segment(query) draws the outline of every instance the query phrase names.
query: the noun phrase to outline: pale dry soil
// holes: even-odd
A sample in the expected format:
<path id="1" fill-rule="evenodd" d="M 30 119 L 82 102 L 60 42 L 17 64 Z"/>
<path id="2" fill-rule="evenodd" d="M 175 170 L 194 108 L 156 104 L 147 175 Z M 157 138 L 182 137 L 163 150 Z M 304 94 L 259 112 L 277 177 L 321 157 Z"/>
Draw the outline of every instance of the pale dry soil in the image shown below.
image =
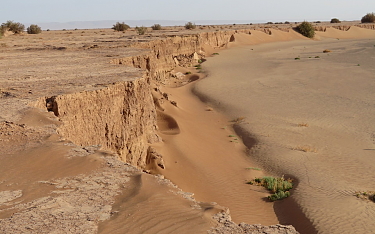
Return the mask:
<path id="1" fill-rule="evenodd" d="M 334 31 L 318 34 L 320 41 L 308 40 L 236 47 L 225 51 L 205 62 L 203 67 L 210 75 L 196 85 L 195 91 L 206 102 L 234 118 L 242 116 L 246 119 L 246 123 L 239 124 L 236 130 L 241 134 L 246 145 L 252 146 L 254 138 L 257 143 L 249 152 L 252 158 L 265 170 L 270 174 L 294 178 L 297 183 L 291 197 L 275 205 L 275 212 L 281 222 L 291 223 L 302 233 L 375 233 L 375 203 L 354 197 L 356 191 L 372 191 L 375 186 L 374 176 L 375 166 L 375 107 L 374 91 L 375 87 L 375 34 L 368 30 L 361 40 L 361 34 L 345 33 Z M 305 216 L 312 224 L 313 228 L 307 222 L 300 224 L 300 218 Z M 301 210 L 304 215 L 296 216 L 291 210 Z M 351 39 L 336 39 L 340 35 Z M 322 53 L 327 48 L 331 53 Z"/>

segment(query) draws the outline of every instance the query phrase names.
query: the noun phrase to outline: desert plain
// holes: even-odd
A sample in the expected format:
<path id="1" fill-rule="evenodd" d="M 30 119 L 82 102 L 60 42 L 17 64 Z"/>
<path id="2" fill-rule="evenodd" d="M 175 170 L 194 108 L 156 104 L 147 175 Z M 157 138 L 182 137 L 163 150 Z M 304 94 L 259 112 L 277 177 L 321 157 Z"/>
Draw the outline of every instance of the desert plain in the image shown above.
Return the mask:
<path id="1" fill-rule="evenodd" d="M 290 224 L 300 233 L 374 233 L 375 203 L 356 194 L 375 191 L 374 127 L 375 29 L 358 27 L 353 23 L 315 25 L 318 30 L 314 39 L 308 39 L 293 30 L 291 26 L 245 25 L 203 26 L 194 30 L 185 30 L 181 27 L 170 27 L 141 36 L 130 30 L 124 33 L 108 29 L 84 30 L 44 31 L 37 35 L 10 35 L 1 39 L 0 114 L 1 127 L 0 138 L 0 230 L 4 233 L 250 233 L 296 233 Z M 274 202 L 268 202 L 269 192 L 262 187 L 246 184 L 249 180 L 269 175 L 292 178 L 294 185 L 289 198 Z M 156 53 L 154 57 L 148 55 L 150 50 Z M 263 224 L 254 227 L 246 224 Z"/>

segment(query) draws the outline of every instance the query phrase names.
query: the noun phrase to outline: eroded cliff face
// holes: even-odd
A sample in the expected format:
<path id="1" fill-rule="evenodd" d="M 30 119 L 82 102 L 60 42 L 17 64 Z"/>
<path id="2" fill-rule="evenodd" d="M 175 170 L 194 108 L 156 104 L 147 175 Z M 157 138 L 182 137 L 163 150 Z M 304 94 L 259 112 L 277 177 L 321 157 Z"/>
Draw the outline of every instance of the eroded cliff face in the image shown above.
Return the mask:
<path id="1" fill-rule="evenodd" d="M 160 137 L 157 135 L 156 112 L 151 93 L 150 86 L 145 78 L 141 78 L 133 81 L 122 82 L 111 85 L 103 89 L 63 95 L 45 99 L 41 99 L 39 103 L 46 103 L 47 108 L 55 113 L 64 124 L 57 130 L 61 135 L 79 145 L 83 146 L 100 145 L 103 149 L 112 151 L 117 153 L 123 161 L 140 168 L 145 168 L 146 164 L 147 151 L 150 144 L 160 141 Z"/>
<path id="2" fill-rule="evenodd" d="M 147 49 L 151 52 L 137 56 L 114 59 L 110 62 L 113 64 L 121 64 L 138 68 L 145 69 L 149 78 L 157 81 L 164 82 L 170 77 L 169 72 L 177 66 L 182 66 L 187 67 L 192 65 L 200 59 L 204 58 L 207 54 L 204 48 L 206 47 L 217 48 L 225 48 L 232 39 L 234 34 L 241 33 L 251 34 L 250 29 L 242 30 L 221 31 L 213 32 L 206 32 L 195 35 L 189 35 L 169 37 L 164 39 L 151 41 L 146 43 L 137 43 L 132 46 Z"/>
<path id="3" fill-rule="evenodd" d="M 321 31 L 325 32 L 327 28 L 334 28 L 343 31 L 347 31 L 353 26 L 354 26 L 366 29 L 375 30 L 375 24 L 356 24 L 351 26 L 347 25 L 341 25 L 323 26 L 316 26 L 313 28 L 317 31 Z"/>

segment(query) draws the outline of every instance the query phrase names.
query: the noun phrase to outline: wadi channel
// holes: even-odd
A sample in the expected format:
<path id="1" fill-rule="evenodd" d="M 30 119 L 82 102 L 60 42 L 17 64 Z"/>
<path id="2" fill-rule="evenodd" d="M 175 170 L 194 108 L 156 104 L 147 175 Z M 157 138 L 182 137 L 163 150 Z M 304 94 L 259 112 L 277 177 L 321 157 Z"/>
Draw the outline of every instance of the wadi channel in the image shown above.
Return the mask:
<path id="1" fill-rule="evenodd" d="M 6 233 L 280 233 L 372 233 L 375 203 L 355 196 L 359 192 L 371 191 L 375 186 L 372 178 L 373 162 L 372 99 L 375 26 L 370 24 L 362 25 L 354 22 L 347 25 L 316 25 L 317 35 L 314 40 L 305 38 L 287 25 L 244 25 L 206 26 L 192 30 L 185 30 L 181 27 L 169 27 L 140 36 L 133 29 L 123 33 L 107 29 L 51 31 L 36 35 L 10 35 L 1 39 L 0 116 L 0 169 L 0 231 Z M 246 184 L 250 180 L 268 175 L 291 177 L 295 185 L 289 198 L 275 202 L 268 202 L 269 192 L 262 187 Z"/>

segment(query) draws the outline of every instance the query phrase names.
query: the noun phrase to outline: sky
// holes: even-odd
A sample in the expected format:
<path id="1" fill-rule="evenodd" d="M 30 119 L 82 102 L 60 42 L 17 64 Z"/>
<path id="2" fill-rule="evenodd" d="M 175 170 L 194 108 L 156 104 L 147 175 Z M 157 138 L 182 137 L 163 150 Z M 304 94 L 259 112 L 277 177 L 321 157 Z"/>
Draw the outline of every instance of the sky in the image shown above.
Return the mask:
<path id="1" fill-rule="evenodd" d="M 214 20 L 234 20 L 254 22 L 264 22 L 301 21 L 305 20 L 310 21 L 328 21 L 332 18 L 338 18 L 341 20 L 360 20 L 366 13 L 375 12 L 375 0 L 359 0 L 355 1 L 351 0 L 315 0 L 311 1 L 291 0 L 230 0 L 137 0 L 133 1 L 125 0 L 0 0 L 1 5 L 0 12 L 0 23 L 11 20 L 25 24 L 35 23 L 58 22 L 87 21 L 117 20 L 121 21 L 132 20 L 164 20 L 185 21 Z"/>

